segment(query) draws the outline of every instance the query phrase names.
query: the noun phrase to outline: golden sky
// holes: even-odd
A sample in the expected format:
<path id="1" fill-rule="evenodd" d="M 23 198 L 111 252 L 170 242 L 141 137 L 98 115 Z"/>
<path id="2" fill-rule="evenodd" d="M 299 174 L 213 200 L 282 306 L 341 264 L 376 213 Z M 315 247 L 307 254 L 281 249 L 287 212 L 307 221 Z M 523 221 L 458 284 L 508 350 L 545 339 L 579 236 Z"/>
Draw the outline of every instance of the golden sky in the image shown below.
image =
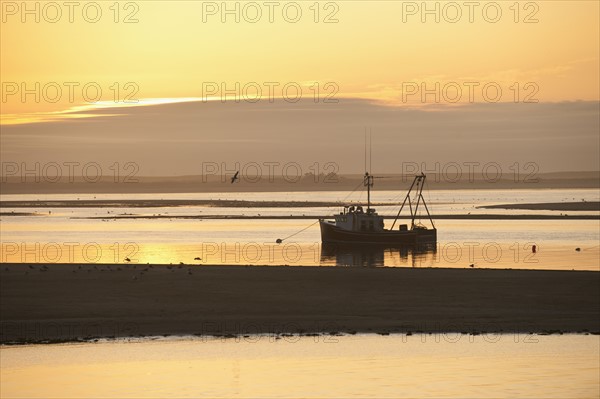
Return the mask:
<path id="1" fill-rule="evenodd" d="M 16 123 L 36 120 L 48 113 L 63 112 L 72 108 L 91 105 L 98 87 L 103 91 L 100 100 L 122 107 L 124 99 L 168 99 L 210 97 L 221 98 L 224 94 L 219 85 L 224 82 L 231 89 L 256 81 L 264 99 L 268 97 L 266 82 L 273 82 L 273 97 L 282 97 L 282 86 L 291 83 L 294 90 L 300 85 L 303 98 L 315 96 L 314 81 L 319 88 L 319 99 L 353 97 L 377 99 L 400 105 L 436 102 L 435 95 L 421 97 L 422 84 L 433 90 L 439 82 L 440 103 L 484 102 L 490 97 L 502 102 L 599 100 L 599 1 L 520 1 L 479 2 L 472 10 L 460 2 L 427 2 L 427 8 L 439 11 L 439 23 L 435 14 L 425 14 L 421 2 L 384 1 L 278 2 L 271 8 L 264 2 L 227 2 L 230 11 L 237 6 L 239 22 L 235 22 L 236 14 L 223 14 L 223 2 L 179 1 L 143 1 L 118 3 L 118 16 L 113 1 L 97 1 L 101 14 L 95 23 L 97 8 L 82 1 L 72 10 L 58 2 L 59 9 L 44 2 L 27 2 L 29 13 L 22 9 L 25 3 L 2 1 L 1 47 L 0 70 L 2 77 L 2 123 Z M 23 87 L 39 94 L 39 103 L 33 94 L 21 97 Z M 255 89 L 250 85 L 245 98 L 255 98 Z M 487 83 L 493 86 L 486 97 L 482 89 Z M 211 82 L 218 84 L 216 93 L 205 85 Z M 465 82 L 474 85 L 471 99 Z M 502 89 L 502 95 L 495 98 L 496 85 Z M 414 91 L 403 97 L 403 89 Z M 459 95 L 454 91 L 457 86 L 463 91 Z"/>

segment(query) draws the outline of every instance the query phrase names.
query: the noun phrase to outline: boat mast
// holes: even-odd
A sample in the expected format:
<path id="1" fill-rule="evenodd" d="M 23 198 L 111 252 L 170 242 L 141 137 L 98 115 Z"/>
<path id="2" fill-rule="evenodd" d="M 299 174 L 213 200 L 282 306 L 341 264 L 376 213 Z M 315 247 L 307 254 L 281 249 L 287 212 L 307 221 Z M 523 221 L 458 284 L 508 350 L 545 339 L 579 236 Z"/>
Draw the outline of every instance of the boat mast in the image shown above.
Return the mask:
<path id="1" fill-rule="evenodd" d="M 417 191 L 417 195 L 415 196 L 416 200 L 416 204 L 414 210 L 414 212 L 411 212 L 411 230 L 414 229 L 415 225 L 415 220 L 417 216 L 418 209 L 422 199 L 424 204 L 424 200 L 422 196 L 422 191 L 424 186 L 425 178 L 426 178 L 424 174 L 423 173 L 418 177 L 416 191 Z"/>
<path id="2" fill-rule="evenodd" d="M 372 137 L 372 133 L 369 127 L 369 151 L 368 155 L 369 163 L 369 167 L 367 170 L 367 129 L 365 126 L 365 172 L 363 184 L 367 187 L 367 212 L 368 214 L 371 208 L 370 205 L 370 189 L 373 185 L 373 176 L 370 175 L 372 163 L 372 145 L 371 141 Z"/>
<path id="3" fill-rule="evenodd" d="M 418 190 L 417 204 L 414 212 L 412 216 L 412 229 L 415 225 L 414 221 L 417 215 L 417 210 L 420 203 L 422 203 L 427 213 L 428 217 L 433 229 L 435 229 L 435 225 L 432 217 L 427 206 L 424 198 L 422 193 L 426 180 L 426 175 L 423 173 L 421 173 L 417 188 Z"/>
<path id="4" fill-rule="evenodd" d="M 404 207 L 407 202 L 409 207 L 411 220 L 411 229 L 413 229 L 415 225 L 414 221 L 417 215 L 418 207 L 422 203 L 425 208 L 431 224 L 435 230 L 435 225 L 424 198 L 422 194 L 423 188 L 425 184 L 426 179 L 426 175 L 422 172 L 421 175 L 416 175 L 395 218 L 391 228 L 392 230 L 397 222 Z M 412 204 L 413 206 L 410 196 L 416 184 L 417 195 L 415 196 L 416 202 L 414 210 Z"/>
<path id="5" fill-rule="evenodd" d="M 372 176 L 367 172 L 365 172 L 363 184 L 367 187 L 367 201 L 368 199 L 367 208 L 367 212 L 369 212 L 371 208 L 370 207 L 370 189 L 373 185 L 373 176 Z"/>
<path id="6" fill-rule="evenodd" d="M 415 176 L 411 185 L 398 212 L 391 227 L 392 231 L 394 227 L 399 218 L 402 211 L 406 203 L 408 202 L 412 217 L 412 206 L 410 198 L 411 191 L 412 191 L 415 184 L 420 177 L 419 176 Z"/>

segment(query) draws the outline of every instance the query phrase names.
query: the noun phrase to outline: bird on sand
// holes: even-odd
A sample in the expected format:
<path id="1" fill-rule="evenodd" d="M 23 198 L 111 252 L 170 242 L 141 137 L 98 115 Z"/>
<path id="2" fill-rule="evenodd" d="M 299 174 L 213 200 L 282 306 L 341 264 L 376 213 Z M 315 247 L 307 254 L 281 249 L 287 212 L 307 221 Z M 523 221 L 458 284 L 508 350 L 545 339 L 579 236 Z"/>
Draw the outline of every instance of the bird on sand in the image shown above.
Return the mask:
<path id="1" fill-rule="evenodd" d="M 473 268 L 475 267 L 475 264 L 473 263 L 469 265 L 472 269 Z"/>
<path id="2" fill-rule="evenodd" d="M 131 262 L 131 259 L 127 257 L 124 259 L 126 262 Z"/>
<path id="3" fill-rule="evenodd" d="M 235 175 L 231 178 L 231 183 L 232 185 L 235 181 L 239 180 L 238 175 L 239 175 L 239 171 L 236 171 Z"/>
<path id="4" fill-rule="evenodd" d="M 203 260 L 199 257 L 195 257 L 194 260 Z"/>

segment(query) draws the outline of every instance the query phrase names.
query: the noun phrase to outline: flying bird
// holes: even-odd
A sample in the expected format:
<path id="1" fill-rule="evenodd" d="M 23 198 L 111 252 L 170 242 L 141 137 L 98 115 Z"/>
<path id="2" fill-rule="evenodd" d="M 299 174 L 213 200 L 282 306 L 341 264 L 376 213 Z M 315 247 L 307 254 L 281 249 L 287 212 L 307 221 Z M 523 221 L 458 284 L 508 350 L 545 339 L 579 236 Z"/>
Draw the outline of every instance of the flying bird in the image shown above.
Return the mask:
<path id="1" fill-rule="evenodd" d="M 235 175 L 231 178 L 231 184 L 232 184 L 237 180 L 239 180 L 238 175 L 239 175 L 239 171 L 236 171 Z"/>

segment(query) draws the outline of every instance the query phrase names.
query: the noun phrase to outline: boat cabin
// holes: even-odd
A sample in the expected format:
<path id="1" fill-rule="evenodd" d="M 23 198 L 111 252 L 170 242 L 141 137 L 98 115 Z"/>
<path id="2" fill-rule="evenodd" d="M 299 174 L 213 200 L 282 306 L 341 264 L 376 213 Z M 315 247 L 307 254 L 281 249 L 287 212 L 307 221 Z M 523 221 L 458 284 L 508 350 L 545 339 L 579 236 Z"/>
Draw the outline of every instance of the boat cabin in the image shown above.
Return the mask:
<path id="1" fill-rule="evenodd" d="M 341 212 L 337 215 L 334 215 L 336 226 L 342 229 L 350 231 L 372 231 L 370 232 L 384 231 L 384 218 L 376 213 L 375 209 L 371 208 L 367 208 L 365 212 L 362 206 L 345 206 L 343 212 Z"/>

